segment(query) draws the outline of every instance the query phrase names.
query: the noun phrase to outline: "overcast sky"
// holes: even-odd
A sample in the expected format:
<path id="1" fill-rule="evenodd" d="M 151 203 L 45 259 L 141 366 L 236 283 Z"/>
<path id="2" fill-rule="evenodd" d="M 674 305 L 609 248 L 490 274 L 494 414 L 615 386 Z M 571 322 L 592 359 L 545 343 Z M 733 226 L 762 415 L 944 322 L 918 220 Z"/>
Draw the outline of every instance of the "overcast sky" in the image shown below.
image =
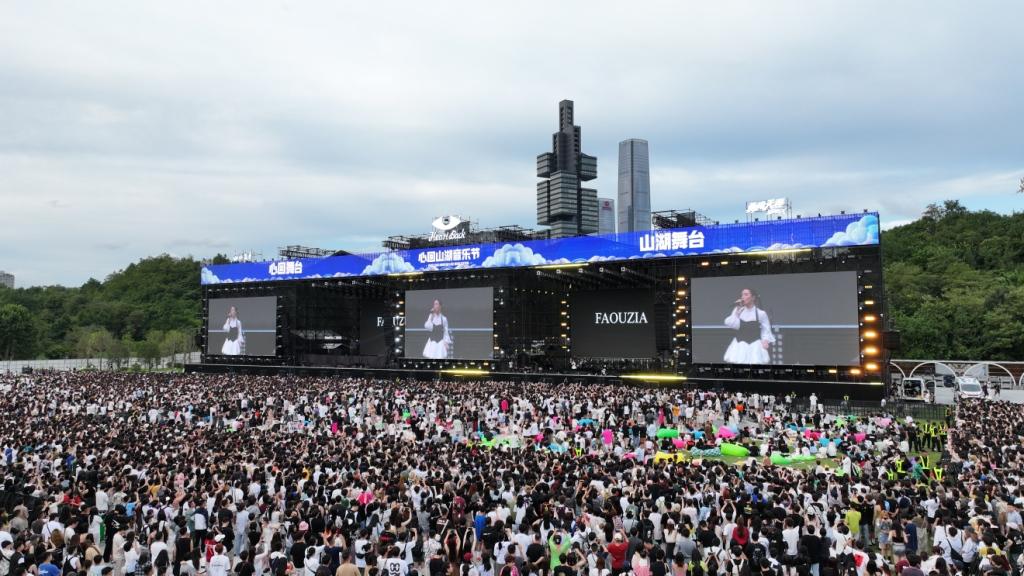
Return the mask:
<path id="1" fill-rule="evenodd" d="M 969 207 L 1008 212 L 1024 208 L 1024 196 L 1014 194 L 1024 170 L 1024 2 L 1001 2 L 550 2 L 252 2 L 33 1 L 0 3 L 0 269 L 16 273 L 18 285 L 79 284 L 160 252 L 200 257 L 253 249 L 271 257 L 285 243 L 373 251 L 385 235 L 428 232 L 432 218 L 449 212 L 471 217 L 484 226 L 535 225 L 535 155 L 550 149 L 559 99 L 574 99 L 585 152 L 598 156 L 598 195 L 615 196 L 617 141 L 634 136 L 650 140 L 653 209 L 693 208 L 717 220 L 741 219 L 745 200 L 789 196 L 797 213 L 879 210 L 884 227 L 916 218 L 928 203 L 956 197 Z"/>

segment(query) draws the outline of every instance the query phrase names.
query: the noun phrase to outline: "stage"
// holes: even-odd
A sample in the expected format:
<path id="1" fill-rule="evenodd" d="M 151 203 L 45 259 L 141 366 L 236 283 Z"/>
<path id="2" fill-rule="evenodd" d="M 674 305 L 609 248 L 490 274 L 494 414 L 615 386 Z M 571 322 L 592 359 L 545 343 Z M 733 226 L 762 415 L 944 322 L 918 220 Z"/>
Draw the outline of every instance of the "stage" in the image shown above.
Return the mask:
<path id="1" fill-rule="evenodd" d="M 387 251 L 383 253 L 206 266 L 202 270 L 204 328 L 198 343 L 205 354 L 191 371 L 331 374 L 367 377 L 432 379 L 443 377 L 628 383 L 635 382 L 825 396 L 882 397 L 888 379 L 884 295 L 876 213 L 713 225 L 637 233 Z"/>
<path id="2" fill-rule="evenodd" d="M 819 398 L 840 400 L 847 397 L 862 401 L 876 402 L 885 397 L 885 387 L 881 382 L 870 384 L 833 381 L 798 380 L 761 380 L 742 378 L 693 377 L 669 373 L 642 373 L 596 374 L 580 372 L 535 372 L 445 368 L 434 369 L 412 368 L 379 368 L 344 366 L 279 366 L 243 364 L 185 364 L 185 372 L 205 374 L 287 375 L 291 376 L 393 380 L 435 381 L 440 379 L 453 380 L 483 380 L 509 382 L 534 382 L 554 384 L 574 383 L 644 387 L 663 387 L 677 389 L 744 391 L 748 393 L 785 394 L 792 392 L 804 398 L 814 392 Z"/>

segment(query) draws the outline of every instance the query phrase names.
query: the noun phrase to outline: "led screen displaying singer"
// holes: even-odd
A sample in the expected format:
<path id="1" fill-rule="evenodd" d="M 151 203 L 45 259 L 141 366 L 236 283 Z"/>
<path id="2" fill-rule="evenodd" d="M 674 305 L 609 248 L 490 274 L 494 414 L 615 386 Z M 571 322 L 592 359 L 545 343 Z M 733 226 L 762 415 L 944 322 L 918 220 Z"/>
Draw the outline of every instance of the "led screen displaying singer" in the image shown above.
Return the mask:
<path id="1" fill-rule="evenodd" d="M 762 308 L 757 292 L 749 288 L 744 288 L 735 302 L 731 312 L 724 320 L 725 327 L 737 331 L 724 354 L 724 362 L 734 364 L 771 364 L 769 349 L 776 339 L 772 334 L 771 323 L 767 313 Z"/>
<path id="2" fill-rule="evenodd" d="M 277 320 L 277 298 L 272 296 L 265 297 L 245 297 L 209 298 L 208 305 L 207 338 L 206 353 L 212 355 L 237 356 L 274 356 L 276 352 Z"/>
<path id="3" fill-rule="evenodd" d="M 245 337 L 241 321 L 238 316 L 238 310 L 236 306 L 230 306 L 229 311 L 224 324 L 223 329 L 227 334 L 221 349 L 221 353 L 225 355 L 240 355 Z"/>
<path id="4" fill-rule="evenodd" d="M 448 321 L 442 310 L 442 305 L 440 299 L 435 299 L 423 327 L 430 332 L 423 350 L 423 357 L 431 359 L 443 359 L 447 358 L 449 353 L 448 349 L 452 341 L 449 330 Z"/>
<path id="5" fill-rule="evenodd" d="M 396 335 L 396 352 L 404 352 L 406 358 L 438 360 L 458 360 L 463 359 L 484 360 L 491 359 L 495 348 L 493 307 L 494 291 L 492 287 L 471 287 L 442 289 L 410 290 L 405 293 L 404 317 L 409 320 L 404 325 L 404 348 Z"/>

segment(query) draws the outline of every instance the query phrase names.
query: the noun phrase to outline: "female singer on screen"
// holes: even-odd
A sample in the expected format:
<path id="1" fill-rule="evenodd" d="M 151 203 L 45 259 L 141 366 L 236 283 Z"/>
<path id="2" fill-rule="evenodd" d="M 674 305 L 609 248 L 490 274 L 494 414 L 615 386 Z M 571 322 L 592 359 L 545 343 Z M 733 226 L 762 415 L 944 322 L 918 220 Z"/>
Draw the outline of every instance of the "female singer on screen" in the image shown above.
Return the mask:
<path id="1" fill-rule="evenodd" d="M 242 345 L 245 339 L 242 327 L 242 323 L 238 318 L 238 312 L 236 306 L 230 306 L 228 313 L 223 329 L 227 334 L 221 352 L 225 355 L 240 355 Z"/>
<path id="2" fill-rule="evenodd" d="M 740 292 L 740 298 L 735 301 L 733 310 L 724 320 L 725 326 L 738 332 L 729 345 L 724 355 L 724 362 L 735 364 L 771 364 L 769 350 L 770 344 L 775 342 L 768 316 L 760 307 L 759 297 L 755 291 L 745 288 Z"/>
<path id="3" fill-rule="evenodd" d="M 423 357 L 433 359 L 444 359 L 448 357 L 448 352 L 451 341 L 449 330 L 448 319 L 442 312 L 441 302 L 434 299 L 433 304 L 424 326 L 429 331 L 428 338 L 423 351 Z"/>

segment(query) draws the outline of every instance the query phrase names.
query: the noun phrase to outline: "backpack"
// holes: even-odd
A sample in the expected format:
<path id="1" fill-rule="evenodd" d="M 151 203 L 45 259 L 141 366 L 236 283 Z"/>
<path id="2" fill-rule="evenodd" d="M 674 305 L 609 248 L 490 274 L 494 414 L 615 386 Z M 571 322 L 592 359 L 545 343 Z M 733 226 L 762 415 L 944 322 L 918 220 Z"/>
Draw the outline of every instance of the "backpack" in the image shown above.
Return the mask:
<path id="1" fill-rule="evenodd" d="M 70 576 L 77 573 L 73 565 L 72 560 L 79 558 L 77 555 L 73 555 L 69 554 L 64 560 L 61 569 L 63 576 Z"/>
<path id="2" fill-rule="evenodd" d="M 837 560 L 837 572 L 838 576 L 857 576 L 857 567 L 855 558 L 853 554 L 841 554 Z"/>
<path id="3" fill-rule="evenodd" d="M 274 576 L 285 576 L 287 572 L 287 568 L 288 562 L 287 557 L 283 556 L 275 557 L 271 562 L 271 571 Z"/>
<path id="4" fill-rule="evenodd" d="M 9 564 L 8 572 L 6 576 L 14 576 L 19 574 L 23 574 L 26 572 L 25 557 L 22 553 L 16 551 L 8 558 Z"/>
<path id="5" fill-rule="evenodd" d="M 648 518 L 644 518 L 640 523 L 640 528 L 639 533 L 641 540 L 650 540 L 653 534 L 655 528 L 653 522 Z"/>

